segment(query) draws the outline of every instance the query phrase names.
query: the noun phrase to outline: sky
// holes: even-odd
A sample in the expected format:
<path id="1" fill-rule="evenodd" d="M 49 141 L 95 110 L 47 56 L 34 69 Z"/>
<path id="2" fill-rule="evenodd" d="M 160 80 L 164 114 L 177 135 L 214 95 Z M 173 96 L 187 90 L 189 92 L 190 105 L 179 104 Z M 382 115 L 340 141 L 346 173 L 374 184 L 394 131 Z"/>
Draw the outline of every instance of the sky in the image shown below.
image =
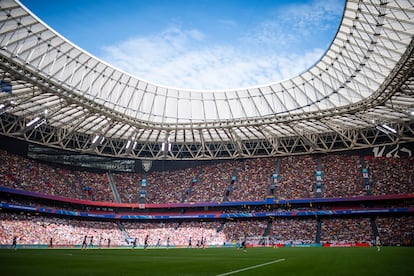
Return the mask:
<path id="1" fill-rule="evenodd" d="M 318 61 L 329 47 L 338 29 L 344 10 L 345 0 L 151 0 L 19 0 L 31 11 L 44 22 L 74 44 L 100 59 L 120 69 L 141 79 L 163 86 L 195 90 L 223 90 L 252 87 L 268 84 L 288 79 L 302 73 Z"/>

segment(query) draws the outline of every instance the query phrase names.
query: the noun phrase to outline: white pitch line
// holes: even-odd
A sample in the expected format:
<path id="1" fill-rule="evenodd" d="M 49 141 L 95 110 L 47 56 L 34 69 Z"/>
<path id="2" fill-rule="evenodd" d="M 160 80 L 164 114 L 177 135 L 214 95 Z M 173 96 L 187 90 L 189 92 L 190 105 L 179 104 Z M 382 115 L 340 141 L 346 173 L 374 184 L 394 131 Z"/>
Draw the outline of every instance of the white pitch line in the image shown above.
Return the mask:
<path id="1" fill-rule="evenodd" d="M 218 276 L 224 276 L 238 273 L 244 271 L 253 269 L 264 266 L 269 265 L 271 264 L 281 262 L 286 260 L 284 259 L 278 259 L 273 261 L 261 264 L 248 267 L 242 269 L 236 270 L 221 274 L 215 275 Z"/>

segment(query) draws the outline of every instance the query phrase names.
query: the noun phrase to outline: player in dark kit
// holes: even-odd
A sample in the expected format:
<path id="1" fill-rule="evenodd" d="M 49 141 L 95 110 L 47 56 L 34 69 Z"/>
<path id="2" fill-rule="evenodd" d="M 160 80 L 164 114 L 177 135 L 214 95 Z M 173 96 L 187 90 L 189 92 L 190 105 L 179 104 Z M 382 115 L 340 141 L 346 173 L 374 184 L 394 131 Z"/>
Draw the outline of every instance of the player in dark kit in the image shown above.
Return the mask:
<path id="1" fill-rule="evenodd" d="M 147 234 L 144 241 L 144 249 L 147 249 L 148 245 L 148 238 L 149 238 Z"/>
<path id="2" fill-rule="evenodd" d="M 11 247 L 12 249 L 16 249 L 17 247 L 17 236 L 14 236 L 13 238 Z"/>
<path id="3" fill-rule="evenodd" d="M 87 241 L 87 237 L 85 234 L 81 248 L 82 249 L 86 249 L 87 247 L 87 243 L 86 239 Z"/>
<path id="4" fill-rule="evenodd" d="M 48 248 L 49 246 L 49 248 L 53 248 L 53 237 L 50 237 L 49 244 Z"/>
<path id="5" fill-rule="evenodd" d="M 245 237 L 241 244 L 241 247 L 245 253 L 247 251 L 246 248 L 247 250 L 246 241 L 246 237 Z"/>
<path id="6" fill-rule="evenodd" d="M 89 247 L 93 248 L 93 236 L 90 237 Z"/>

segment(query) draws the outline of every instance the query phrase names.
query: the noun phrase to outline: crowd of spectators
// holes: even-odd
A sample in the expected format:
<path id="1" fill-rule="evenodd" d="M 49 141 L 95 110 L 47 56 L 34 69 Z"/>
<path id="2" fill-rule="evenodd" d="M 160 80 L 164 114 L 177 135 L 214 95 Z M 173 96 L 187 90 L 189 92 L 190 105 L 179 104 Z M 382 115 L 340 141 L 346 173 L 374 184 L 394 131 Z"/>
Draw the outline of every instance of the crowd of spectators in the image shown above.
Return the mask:
<path id="1" fill-rule="evenodd" d="M 251 237 L 257 237 L 265 235 L 265 231 L 268 224 L 268 220 L 243 220 L 239 221 L 228 221 L 225 223 L 222 231 L 224 232 L 228 242 L 234 241 L 234 240 L 238 241 L 243 238 L 248 236 Z"/>
<path id="2" fill-rule="evenodd" d="M 231 179 L 239 163 L 236 161 L 230 161 L 211 165 L 206 165 L 202 167 L 202 171 L 197 180 L 197 182 L 189 194 L 187 200 L 189 202 L 222 202 L 226 194 L 226 192 L 231 182 Z"/>
<path id="3" fill-rule="evenodd" d="M 336 155 L 325 155 L 321 157 L 323 177 L 323 182 L 322 197 L 348 197 L 365 195 L 365 189 L 362 177 L 362 167 L 360 163 L 360 156 Z"/>
<path id="4" fill-rule="evenodd" d="M 120 173 L 122 172 L 116 173 L 112 172 L 113 180 L 116 188 L 120 196 L 121 203 L 135 203 L 139 202 L 139 193 L 142 189 L 141 182 L 144 177 L 144 175 L 140 173 Z"/>
<path id="5" fill-rule="evenodd" d="M 323 243 L 367 243 L 371 242 L 375 239 L 371 223 L 369 218 L 333 218 L 322 220 L 321 241 Z"/>
<path id="6" fill-rule="evenodd" d="M 59 196 L 76 198 L 79 196 L 73 186 L 66 182 L 64 178 L 59 174 L 57 172 L 55 168 L 29 159 L 20 157 L 20 156 L 7 153 L 6 151 L 0 150 L 0 161 L 2 165 L 0 167 L 0 182 L 2 186 L 9 187 L 17 189 L 49 194 Z"/>
<path id="7" fill-rule="evenodd" d="M 2 165 L 0 168 L 0 182 L 2 186 L 23 190 L 64 197 L 71 198 L 85 199 L 99 201 L 113 201 L 113 195 L 109 187 L 108 181 L 106 173 L 97 173 L 82 171 L 78 171 L 60 168 L 45 164 L 0 150 L 0 161 Z"/>
<path id="8" fill-rule="evenodd" d="M 65 246 L 73 247 L 81 245 L 86 235 L 88 246 L 99 247 L 103 247 L 125 245 L 125 239 L 115 222 L 92 221 L 69 219 L 54 217 L 47 217 L 39 215 L 27 213 L 10 213 L 0 212 L 0 245 L 11 244 L 12 237 L 17 236 L 19 244 L 41 245 L 50 244 L 51 238 L 53 246 Z"/>
<path id="9" fill-rule="evenodd" d="M 315 243 L 316 237 L 317 223 L 316 219 L 308 219 L 286 218 L 275 218 L 272 223 L 270 228 L 269 235 L 272 239 L 272 243 L 279 244 L 304 244 Z"/>
<path id="10" fill-rule="evenodd" d="M 148 183 L 147 190 L 147 202 L 160 204 L 163 203 L 179 203 L 184 200 L 191 193 L 189 190 L 191 185 L 191 181 L 197 174 L 200 169 L 196 167 L 194 168 L 189 168 L 180 170 L 170 171 L 160 171 L 149 174 L 147 179 Z M 196 184 L 193 188 L 198 188 Z"/>
<path id="11" fill-rule="evenodd" d="M 110 187 L 107 173 L 98 173 L 86 171 L 76 171 L 76 176 L 84 194 L 86 193 L 86 199 L 94 201 L 99 201 L 114 202 L 114 195 Z"/>
<path id="12" fill-rule="evenodd" d="M 315 197 L 315 174 L 317 167 L 317 163 L 315 158 L 311 156 L 307 156 L 291 156 L 282 158 L 281 161 L 278 177 L 279 176 L 277 189 L 276 190 L 276 196 L 282 199 L 305 198 Z"/>
<path id="13" fill-rule="evenodd" d="M 414 245 L 414 216 L 409 216 L 393 217 L 380 217 L 376 218 L 376 222 L 380 238 L 382 244 L 387 245 Z"/>
<path id="14" fill-rule="evenodd" d="M 230 201 L 252 201 L 261 200 L 270 195 L 269 190 L 278 159 L 274 158 L 247 159 L 241 161 L 233 160 L 191 168 L 168 171 L 151 171 L 146 174 L 140 173 L 102 173 L 58 167 L 38 162 L 0 150 L 0 161 L 2 165 L 0 169 L 0 180 L 2 186 L 65 197 L 98 201 L 115 201 L 115 196 L 112 190 L 109 174 L 113 175 L 113 188 L 118 191 L 122 203 L 139 203 L 140 193 L 144 188 L 146 192 L 145 203 L 215 202 Z M 362 177 L 362 166 L 359 155 L 331 155 L 317 156 L 305 155 L 284 157 L 280 158 L 280 165 L 277 173 L 278 177 L 274 189 L 274 196 L 279 199 L 311 198 L 316 196 L 316 171 L 320 170 L 322 174 L 322 186 L 320 197 L 345 197 L 365 195 L 367 186 Z M 369 173 L 369 187 L 373 195 L 402 194 L 414 193 L 414 158 L 365 157 L 364 161 Z M 142 187 L 141 182 L 145 177 L 147 181 L 147 187 Z M 192 182 L 193 178 L 197 178 L 196 182 Z"/>
<path id="15" fill-rule="evenodd" d="M 269 189 L 279 159 L 277 184 L 274 193 L 275 199 L 315 198 L 316 170 L 322 170 L 322 197 L 346 197 L 364 195 L 366 191 L 362 177 L 361 156 L 334 155 L 316 156 L 294 156 L 279 158 L 267 158 L 230 161 L 172 171 L 154 171 L 146 173 L 100 173 L 52 166 L 0 150 L 0 186 L 71 198 L 113 202 L 115 197 L 110 184 L 118 191 L 122 203 L 138 203 L 141 189 L 146 189 L 145 203 L 215 202 L 230 201 L 251 201 L 262 200 L 269 195 Z M 189 246 L 191 240 L 192 246 L 218 245 L 240 239 L 244 236 L 260 236 L 267 234 L 275 243 L 314 243 L 317 231 L 317 219 L 290 219 L 274 218 L 272 222 L 265 220 L 249 220 L 218 222 L 149 222 L 145 223 L 127 222 L 122 223 L 128 236 L 137 239 L 138 244 L 143 244 L 147 234 L 151 246 L 166 246 L 168 239 L 170 246 Z M 15 214 L 0 212 L 0 244 L 10 244 L 13 236 L 17 236 L 21 244 L 48 244 L 52 239 L 54 244 L 64 246 L 79 246 L 86 235 L 89 244 L 91 240 L 94 246 L 103 246 L 109 244 L 113 246 L 125 245 L 125 236 L 115 222 L 91 221 L 50 217 L 26 213 Z M 414 158 L 365 157 L 363 161 L 369 173 L 369 184 L 373 195 L 402 194 L 414 193 Z M 322 220 L 321 241 L 332 243 L 369 242 L 375 239 L 369 218 L 332 218 Z M 414 216 L 376 218 L 379 233 L 382 243 L 392 245 L 413 243 Z M 270 209 L 261 207 L 256 208 L 249 205 L 244 208 L 225 211 L 223 213 L 252 212 L 264 212 Z M 141 182 L 145 177 L 148 186 L 142 187 Z M 402 205 L 412 206 L 412 200 Z M 12 198 L 7 202 L 18 203 Z M 284 210 L 290 210 L 288 205 Z"/>
<path id="16" fill-rule="evenodd" d="M 185 201 L 186 197 L 190 192 L 191 186 L 191 180 L 197 175 L 199 168 L 186 168 L 188 169 L 163 171 L 154 171 L 150 172 L 145 175 L 141 173 L 112 173 L 114 181 L 121 198 L 121 202 L 126 203 L 135 203 L 139 202 L 141 190 L 145 190 L 145 202 L 156 204 L 171 203 L 179 203 Z M 142 180 L 146 178 L 146 186 L 142 187 Z"/>
<path id="17" fill-rule="evenodd" d="M 365 161 L 368 167 L 372 192 L 373 195 L 403 194 L 414 193 L 414 158 L 410 158 L 402 157 L 398 158 L 382 157 L 365 157 Z"/>
<path id="18" fill-rule="evenodd" d="M 216 221 L 155 222 L 122 222 L 122 227 L 118 226 L 116 222 L 106 221 L 72 219 L 46 216 L 33 213 L 14 213 L 0 212 L 0 245 L 10 245 L 13 237 L 17 236 L 19 244 L 32 245 L 46 245 L 52 242 L 55 247 L 80 247 L 85 237 L 89 247 L 99 248 L 131 245 L 130 240 L 136 238 L 137 246 L 144 246 L 145 236 L 148 236 L 148 246 L 153 247 L 177 246 L 182 247 L 199 247 L 218 246 L 235 241 L 239 241 L 245 237 L 257 237 L 268 236 L 270 244 L 306 244 L 315 243 L 317 232 L 317 220 L 313 218 L 275 218 L 271 221 L 265 220 L 228 220 L 224 222 Z M 369 218 L 357 218 L 330 218 L 322 219 L 320 243 L 332 244 L 372 243 L 376 238 Z M 412 245 L 414 241 L 414 217 L 410 216 L 376 217 L 376 224 L 382 245 Z M 127 234 L 123 234 L 123 228 Z"/>
<path id="19" fill-rule="evenodd" d="M 230 201 L 255 201 L 262 200 L 269 195 L 269 187 L 271 183 L 271 177 L 273 173 L 276 166 L 276 158 L 263 158 L 259 159 L 248 159 L 244 161 L 237 175 L 235 183 L 228 199 Z"/>
<path id="20" fill-rule="evenodd" d="M 226 236 L 221 232 L 217 232 L 217 231 L 221 223 L 217 222 L 194 221 L 192 222 L 149 222 L 145 223 L 129 222 L 123 222 L 122 224 L 128 234 L 131 238 L 137 239 L 137 244 L 143 246 L 147 236 L 148 247 L 154 247 L 177 246 L 184 247 L 199 247 L 213 245 L 222 245 L 226 240 Z"/>

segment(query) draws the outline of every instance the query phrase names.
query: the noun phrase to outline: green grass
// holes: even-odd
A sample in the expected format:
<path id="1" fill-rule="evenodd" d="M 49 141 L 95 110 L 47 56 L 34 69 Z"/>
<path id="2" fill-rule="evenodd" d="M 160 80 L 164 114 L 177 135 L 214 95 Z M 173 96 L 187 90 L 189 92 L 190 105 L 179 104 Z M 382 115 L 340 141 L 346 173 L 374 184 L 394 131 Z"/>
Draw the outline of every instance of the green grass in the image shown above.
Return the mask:
<path id="1" fill-rule="evenodd" d="M 371 248 L 250 248 L 245 252 L 231 248 L 191 249 L 93 249 L 89 250 L 69 249 L 20 249 L 16 250 L 4 249 L 0 250 L 0 270 L 2 276 L 15 275 L 56 275 L 60 276 L 69 275 L 141 275 L 166 275 L 170 276 L 181 275 L 217 275 L 249 268 L 247 270 L 227 275 L 286 275 L 362 275 L 366 276 L 371 275 L 413 275 L 414 267 L 414 248 L 402 247 L 383 247 L 381 251 L 377 252 L 376 247 Z M 281 261 L 259 266 L 277 260 Z"/>

